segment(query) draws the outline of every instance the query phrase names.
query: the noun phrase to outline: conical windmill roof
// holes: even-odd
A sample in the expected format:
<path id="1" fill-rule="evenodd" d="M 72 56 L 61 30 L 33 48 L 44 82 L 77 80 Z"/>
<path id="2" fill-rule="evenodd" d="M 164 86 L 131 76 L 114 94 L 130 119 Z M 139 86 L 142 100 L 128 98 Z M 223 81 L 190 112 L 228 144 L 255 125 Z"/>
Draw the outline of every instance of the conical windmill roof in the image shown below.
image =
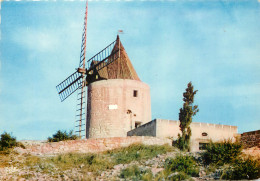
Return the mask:
<path id="1" fill-rule="evenodd" d="M 112 51 L 112 52 L 118 50 L 120 47 L 120 57 L 108 65 L 98 71 L 99 76 L 105 79 L 129 79 L 141 81 L 137 74 L 126 52 L 120 40 L 119 36 L 117 36 L 116 44 L 115 45 Z"/>

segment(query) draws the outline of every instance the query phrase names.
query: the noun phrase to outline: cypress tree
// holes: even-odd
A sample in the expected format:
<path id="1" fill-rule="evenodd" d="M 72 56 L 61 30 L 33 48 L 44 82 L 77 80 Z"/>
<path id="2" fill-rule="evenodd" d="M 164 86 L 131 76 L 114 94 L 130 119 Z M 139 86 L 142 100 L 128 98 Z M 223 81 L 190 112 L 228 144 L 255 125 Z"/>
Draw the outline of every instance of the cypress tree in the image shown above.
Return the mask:
<path id="1" fill-rule="evenodd" d="M 182 150 L 189 151 L 190 149 L 190 138 L 192 134 L 191 132 L 190 125 L 192 121 L 192 117 L 196 115 L 196 114 L 199 110 L 197 105 L 193 105 L 194 99 L 194 97 L 197 92 L 197 90 L 193 91 L 193 86 L 191 82 L 189 82 L 187 86 L 186 90 L 183 94 L 183 102 L 184 100 L 183 106 L 180 110 L 179 114 L 179 118 L 180 124 L 179 126 L 182 133 L 181 136 L 179 133 L 177 143 L 178 147 Z"/>

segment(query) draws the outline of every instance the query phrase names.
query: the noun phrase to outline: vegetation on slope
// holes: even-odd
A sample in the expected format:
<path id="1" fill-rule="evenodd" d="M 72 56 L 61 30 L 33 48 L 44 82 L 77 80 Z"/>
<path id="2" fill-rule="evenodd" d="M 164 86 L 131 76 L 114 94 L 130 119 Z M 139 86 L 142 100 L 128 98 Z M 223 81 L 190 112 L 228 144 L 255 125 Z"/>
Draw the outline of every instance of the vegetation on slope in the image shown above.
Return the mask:
<path id="1" fill-rule="evenodd" d="M 213 163 L 217 165 L 222 165 L 226 163 L 230 163 L 237 159 L 241 154 L 242 148 L 242 146 L 240 142 L 237 142 L 233 143 L 229 140 L 227 140 L 227 141 L 215 143 L 209 143 L 206 147 L 206 152 L 203 153 L 203 155 L 204 163 L 208 165 L 208 164 Z"/>
<path id="2" fill-rule="evenodd" d="M 84 154 L 76 153 L 64 154 L 52 157 L 44 160 L 55 167 L 59 167 L 63 170 L 69 169 L 72 167 L 80 168 L 88 172 L 93 172 L 97 174 L 104 170 L 113 168 L 113 165 L 130 163 L 132 161 L 137 161 L 143 159 L 148 159 L 154 157 L 159 154 L 163 154 L 169 151 L 173 150 L 173 148 L 167 145 L 161 146 L 152 145 L 150 146 L 139 144 L 135 144 L 128 147 L 116 149 L 98 154 L 99 153 L 94 153 Z"/>
<path id="3" fill-rule="evenodd" d="M 202 154 L 203 164 L 212 172 L 217 171 L 215 170 L 220 170 L 221 172 L 220 178 L 223 179 L 233 180 L 246 179 L 256 179 L 260 177 L 260 162 L 259 158 L 255 159 L 255 158 L 242 155 L 242 146 L 240 142 L 238 142 L 232 143 L 230 140 L 218 143 L 212 143 L 212 142 L 207 146 L 206 147 L 206 151 Z"/>
<path id="4" fill-rule="evenodd" d="M 114 166 L 120 164 L 126 164 L 135 161 L 146 160 L 154 157 L 160 154 L 164 154 L 170 151 L 174 151 L 173 147 L 167 145 L 159 146 L 153 145 L 149 146 L 140 144 L 135 144 L 125 148 L 121 148 L 100 153 L 90 153 L 86 154 L 78 153 L 69 153 L 46 157 L 42 157 L 25 154 L 21 155 L 14 153 L 7 159 L 0 155 L 0 160 L 3 160 L 2 165 L 4 166 L 8 166 L 11 160 L 14 159 L 12 162 L 12 166 L 20 169 L 27 168 L 35 172 L 40 172 L 40 173 L 49 175 L 52 178 L 57 179 L 64 175 L 70 175 L 69 179 L 77 179 L 76 174 L 80 175 L 84 176 L 89 175 L 88 177 L 99 176 L 103 171 L 113 169 Z M 30 178 L 30 175 L 26 174 L 20 176 L 23 177 Z M 75 174 L 71 174 L 72 170 Z"/>
<path id="5" fill-rule="evenodd" d="M 24 145 L 16 141 L 16 138 L 9 133 L 5 132 L 3 133 L 2 133 L 0 137 L 1 137 L 0 140 L 0 150 L 2 153 L 6 153 L 6 154 L 10 152 L 10 149 L 16 146 L 19 146 L 24 148 Z"/>
<path id="6" fill-rule="evenodd" d="M 188 179 L 192 177 L 198 177 L 199 175 L 199 167 L 195 160 L 192 156 L 187 155 L 183 155 L 179 154 L 174 158 L 168 158 L 166 159 L 163 172 L 162 172 L 155 178 L 158 180 L 162 180 L 166 179 L 167 180 L 183 180 Z"/>
<path id="7" fill-rule="evenodd" d="M 121 170 L 119 177 L 123 179 L 134 180 L 139 181 L 137 180 L 150 181 L 153 179 L 153 175 L 151 171 L 151 169 L 144 169 L 140 167 L 136 166 L 138 165 L 133 165 L 131 166 L 130 166 L 126 168 Z"/>
<path id="8" fill-rule="evenodd" d="M 116 164 L 124 164 L 129 163 L 132 161 L 138 161 L 142 159 L 146 160 L 150 158 L 152 158 L 158 155 L 166 153 L 174 150 L 174 148 L 167 145 L 162 146 L 152 145 L 151 146 L 139 144 L 133 144 L 128 147 L 116 149 L 115 150 L 107 151 L 105 154 L 112 158 L 115 165 Z"/>
<path id="9" fill-rule="evenodd" d="M 56 142 L 68 140 L 75 140 L 79 138 L 75 135 L 74 136 L 72 129 L 68 134 L 67 131 L 63 131 L 59 130 L 51 137 L 48 137 L 48 142 Z"/>
<path id="10" fill-rule="evenodd" d="M 97 154 L 91 153 L 87 154 L 77 153 L 71 153 L 52 156 L 33 156 L 29 154 L 20 154 L 13 152 L 8 155 L 0 154 L 0 169 L 5 167 L 8 171 L 10 178 L 24 178 L 28 180 L 35 178 L 46 180 L 95 180 L 93 179 L 116 180 L 122 179 L 129 180 L 179 180 L 192 179 L 192 177 L 200 177 L 206 179 L 254 179 L 259 178 L 260 168 L 259 161 L 249 157 L 244 157 L 241 153 L 241 148 L 238 143 L 224 142 L 222 143 L 211 143 L 202 154 L 192 154 L 185 152 L 178 152 L 175 148 L 166 145 L 160 146 L 132 145 L 128 147 L 112 150 Z M 218 157 L 218 154 L 222 154 L 221 158 Z M 4 178 L 0 174 L 0 180 Z M 221 159 L 222 157 L 226 160 Z"/>
<path id="11" fill-rule="evenodd" d="M 250 179 L 256 179 L 260 177 L 260 160 L 256 160 L 251 157 L 247 157 L 249 158 L 239 158 L 235 160 L 230 164 L 229 163 L 228 167 L 223 170 L 223 175 L 222 173 L 221 179 L 231 180 Z"/>

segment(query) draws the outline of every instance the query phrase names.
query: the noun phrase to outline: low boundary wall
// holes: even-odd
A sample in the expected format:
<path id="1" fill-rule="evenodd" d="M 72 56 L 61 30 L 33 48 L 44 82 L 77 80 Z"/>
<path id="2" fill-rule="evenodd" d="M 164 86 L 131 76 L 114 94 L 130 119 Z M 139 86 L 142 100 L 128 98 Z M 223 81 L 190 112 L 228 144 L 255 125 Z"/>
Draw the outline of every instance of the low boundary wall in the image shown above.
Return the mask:
<path id="1" fill-rule="evenodd" d="M 241 136 L 241 141 L 246 148 L 249 148 L 257 146 L 259 149 L 260 147 L 260 130 L 255 130 L 257 131 L 246 132 L 242 133 Z"/>
<path id="2" fill-rule="evenodd" d="M 53 142 L 49 143 L 50 142 L 23 141 L 21 142 L 25 145 L 26 149 L 23 149 L 19 147 L 17 147 L 14 149 L 20 153 L 29 153 L 33 155 L 53 155 L 73 152 L 76 153 L 96 153 L 114 149 L 122 147 L 126 147 L 131 145 L 132 144 L 158 145 L 162 145 L 166 144 L 171 145 L 172 141 L 169 139 L 164 138 L 148 137 L 142 136 L 140 137 L 135 136 L 131 137 L 124 137 L 104 138 L 90 139 L 74 140 L 57 142 Z"/>

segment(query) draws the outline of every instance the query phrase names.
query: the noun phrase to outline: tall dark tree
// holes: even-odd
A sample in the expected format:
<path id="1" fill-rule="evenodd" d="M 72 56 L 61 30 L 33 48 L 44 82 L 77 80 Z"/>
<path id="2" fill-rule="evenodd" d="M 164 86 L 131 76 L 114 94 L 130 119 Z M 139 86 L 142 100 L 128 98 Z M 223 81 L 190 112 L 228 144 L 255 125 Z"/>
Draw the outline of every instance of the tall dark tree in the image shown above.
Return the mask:
<path id="1" fill-rule="evenodd" d="M 179 126 L 182 133 L 181 136 L 179 133 L 177 143 L 178 147 L 182 150 L 190 150 L 190 138 L 192 134 L 191 132 L 190 125 L 192 121 L 192 118 L 199 110 L 197 105 L 193 105 L 194 99 L 194 97 L 197 92 L 197 90 L 193 91 L 193 86 L 191 82 L 189 82 L 187 86 L 186 90 L 183 94 L 183 102 L 184 100 L 183 106 L 180 110 L 179 117 L 180 124 Z"/>

